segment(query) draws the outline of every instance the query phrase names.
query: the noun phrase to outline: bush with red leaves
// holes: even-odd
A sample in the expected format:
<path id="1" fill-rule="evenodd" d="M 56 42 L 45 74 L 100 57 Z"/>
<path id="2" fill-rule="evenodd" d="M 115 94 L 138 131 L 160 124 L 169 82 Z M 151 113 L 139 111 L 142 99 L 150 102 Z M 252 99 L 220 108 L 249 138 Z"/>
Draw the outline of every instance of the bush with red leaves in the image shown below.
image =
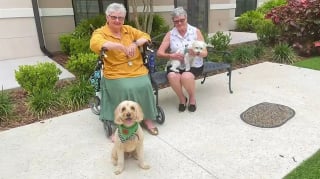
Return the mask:
<path id="1" fill-rule="evenodd" d="M 266 18 L 271 19 L 275 25 L 279 26 L 282 32 L 282 37 L 281 41 L 285 41 L 292 45 L 296 49 L 297 49 L 300 55 L 311 55 L 315 50 L 315 46 L 313 42 L 320 41 L 320 0 L 289 0 L 287 5 L 278 7 L 273 9 L 266 14 Z"/>

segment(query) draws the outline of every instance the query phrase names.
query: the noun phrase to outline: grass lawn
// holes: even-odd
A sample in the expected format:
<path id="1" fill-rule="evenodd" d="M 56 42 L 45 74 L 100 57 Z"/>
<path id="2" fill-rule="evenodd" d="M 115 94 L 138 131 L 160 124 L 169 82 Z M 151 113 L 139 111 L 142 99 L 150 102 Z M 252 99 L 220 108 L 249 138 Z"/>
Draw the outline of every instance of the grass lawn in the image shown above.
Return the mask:
<path id="1" fill-rule="evenodd" d="M 296 66 L 306 68 L 317 70 L 320 70 L 320 57 L 313 57 L 311 58 L 297 62 L 292 65 Z"/>
<path id="2" fill-rule="evenodd" d="M 303 162 L 296 168 L 292 171 L 286 176 L 285 175 L 284 179 L 316 179 L 320 178 L 320 150 L 317 151 L 317 152 L 308 159 Z"/>

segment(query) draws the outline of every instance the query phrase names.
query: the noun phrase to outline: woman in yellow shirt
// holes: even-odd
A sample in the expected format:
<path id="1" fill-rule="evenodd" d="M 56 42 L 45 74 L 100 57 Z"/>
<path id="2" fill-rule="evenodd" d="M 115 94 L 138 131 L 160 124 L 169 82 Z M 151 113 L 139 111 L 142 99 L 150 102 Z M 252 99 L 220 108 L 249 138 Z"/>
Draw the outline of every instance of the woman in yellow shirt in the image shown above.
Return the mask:
<path id="1" fill-rule="evenodd" d="M 124 25 L 126 10 L 122 4 L 112 3 L 106 8 L 106 22 L 105 26 L 95 30 L 92 35 L 90 42 L 90 49 L 99 55 L 101 48 L 107 49 L 106 53 L 107 57 L 103 61 L 104 65 L 103 72 L 103 76 L 101 80 L 101 104 L 100 119 L 104 122 L 109 121 L 113 121 L 114 117 L 114 110 L 118 104 L 124 100 L 131 100 L 141 104 L 145 118 L 143 122 L 146 129 L 153 135 L 158 135 L 158 128 L 154 126 L 153 122 L 156 118 L 156 114 L 157 110 L 155 104 L 154 96 L 152 86 L 148 74 L 148 69 L 144 66 L 141 54 L 138 47 L 150 40 L 150 36 L 146 33 L 127 25 Z"/>

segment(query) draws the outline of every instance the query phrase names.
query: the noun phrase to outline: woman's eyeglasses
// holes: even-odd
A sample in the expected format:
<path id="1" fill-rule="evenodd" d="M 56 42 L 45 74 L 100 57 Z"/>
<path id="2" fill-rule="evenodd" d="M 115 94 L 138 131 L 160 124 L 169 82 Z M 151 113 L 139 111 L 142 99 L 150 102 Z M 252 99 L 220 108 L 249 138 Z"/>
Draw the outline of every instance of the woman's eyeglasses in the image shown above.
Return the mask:
<path id="1" fill-rule="evenodd" d="M 173 20 L 174 23 L 176 24 L 185 22 L 186 19 L 181 19 L 177 20 Z"/>
<path id="2" fill-rule="evenodd" d="M 109 17 L 113 20 L 119 19 L 117 20 L 122 21 L 126 18 L 125 17 L 117 16 L 113 16 L 109 15 Z"/>

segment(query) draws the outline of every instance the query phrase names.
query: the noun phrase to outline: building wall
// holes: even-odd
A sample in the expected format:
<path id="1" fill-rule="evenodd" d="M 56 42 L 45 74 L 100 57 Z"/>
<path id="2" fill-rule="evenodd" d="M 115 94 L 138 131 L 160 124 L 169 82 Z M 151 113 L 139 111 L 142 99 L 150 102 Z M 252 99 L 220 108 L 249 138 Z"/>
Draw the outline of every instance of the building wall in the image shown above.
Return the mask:
<path id="1" fill-rule="evenodd" d="M 44 55 L 40 48 L 33 10 L 31 0 L 12 0 L 8 1 L 4 0 L 0 0 L 0 45 L 1 51 L 0 56 L 0 60 L 10 59 Z M 47 49 L 51 52 L 60 51 L 59 36 L 63 34 L 72 32 L 75 27 L 72 5 L 72 0 L 38 0 L 39 9 L 40 13 L 46 49 Z M 235 16 L 236 0 L 210 0 L 210 6 L 208 28 L 208 32 L 211 33 L 218 31 L 223 31 L 233 29 L 235 25 Z M 163 0 L 161 1 L 154 1 L 154 11 L 165 17 L 168 24 L 172 27 L 173 25 L 171 20 L 170 13 L 173 9 L 173 0 Z M 259 5 L 268 0 L 258 0 L 258 5 Z"/>
<path id="2" fill-rule="evenodd" d="M 0 60 L 5 60 L 10 59 L 44 55 L 40 48 L 33 10 L 31 0 L 9 0 L 11 1 L 0 0 L 0 45 L 1 51 L 0 56 Z M 48 0 L 38 0 L 39 5 L 39 9 L 46 46 L 47 49 L 52 52 L 61 50 L 58 40 L 58 36 L 61 34 L 70 32 L 74 30 L 73 11 L 71 1 L 59 0 L 52 1 Z"/>
<path id="3" fill-rule="evenodd" d="M 12 58 L 41 55 L 42 53 L 39 47 L 38 42 L 37 33 L 35 23 L 33 16 L 32 4 L 30 0 L 13 0 L 9 1 L 1 0 L 0 11 L 0 47 L 1 51 L 0 56 L 0 60 L 4 60 Z"/>
<path id="4" fill-rule="evenodd" d="M 208 26 L 209 30 L 208 31 L 209 33 L 213 33 L 218 31 L 222 31 L 234 29 L 235 23 L 234 21 L 235 17 L 236 0 L 210 0 L 209 23 Z"/>
<path id="5" fill-rule="evenodd" d="M 75 27 L 74 16 L 72 5 L 72 0 L 39 0 L 39 7 L 42 13 L 41 14 L 42 26 L 47 49 L 51 52 L 60 51 L 59 36 L 63 34 L 72 32 L 73 31 Z"/>

